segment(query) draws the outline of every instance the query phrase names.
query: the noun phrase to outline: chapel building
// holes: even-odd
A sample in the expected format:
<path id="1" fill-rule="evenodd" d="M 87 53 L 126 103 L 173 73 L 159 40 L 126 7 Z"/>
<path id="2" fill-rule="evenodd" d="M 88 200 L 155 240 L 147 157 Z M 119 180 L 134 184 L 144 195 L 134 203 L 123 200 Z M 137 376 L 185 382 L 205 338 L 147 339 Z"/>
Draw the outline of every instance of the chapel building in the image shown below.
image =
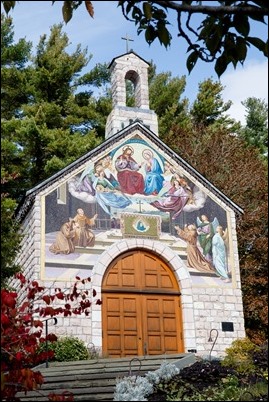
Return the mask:
<path id="1" fill-rule="evenodd" d="M 194 352 L 201 356 L 208 355 L 212 345 L 208 340 L 212 329 L 217 330 L 218 337 L 213 354 L 222 355 L 235 339 L 244 338 L 245 333 L 236 226 L 236 218 L 244 211 L 158 138 L 158 116 L 149 107 L 148 74 L 149 64 L 135 53 L 131 51 L 113 59 L 110 65 L 113 103 L 113 108 L 107 119 L 105 141 L 100 145 L 26 193 L 25 197 L 17 213 L 25 235 L 17 262 L 21 265 L 27 278 L 34 279 L 48 289 L 56 288 L 69 289 L 77 277 L 86 278 L 91 277 L 91 282 L 86 285 L 90 291 L 95 290 L 102 302 L 100 306 L 93 302 L 89 316 L 57 317 L 57 325 L 51 328 L 58 336 L 74 335 L 84 341 L 86 345 L 94 345 L 104 357 L 120 357 Z M 126 80 L 131 81 L 134 87 L 135 107 L 126 106 Z"/>

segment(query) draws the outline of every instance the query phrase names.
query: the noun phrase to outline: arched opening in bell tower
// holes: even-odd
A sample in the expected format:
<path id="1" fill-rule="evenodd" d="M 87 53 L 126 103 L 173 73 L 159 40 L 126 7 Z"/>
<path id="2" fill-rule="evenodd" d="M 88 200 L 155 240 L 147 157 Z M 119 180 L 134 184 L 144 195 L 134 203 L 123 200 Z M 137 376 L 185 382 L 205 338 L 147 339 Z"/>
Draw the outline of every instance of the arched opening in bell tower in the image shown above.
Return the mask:
<path id="1" fill-rule="evenodd" d="M 125 78 L 126 98 L 126 106 L 130 107 L 134 107 L 138 108 L 141 107 L 142 102 L 141 101 L 141 84 L 140 86 L 141 81 L 139 75 L 136 71 L 132 70 L 130 70 L 126 73 Z"/>

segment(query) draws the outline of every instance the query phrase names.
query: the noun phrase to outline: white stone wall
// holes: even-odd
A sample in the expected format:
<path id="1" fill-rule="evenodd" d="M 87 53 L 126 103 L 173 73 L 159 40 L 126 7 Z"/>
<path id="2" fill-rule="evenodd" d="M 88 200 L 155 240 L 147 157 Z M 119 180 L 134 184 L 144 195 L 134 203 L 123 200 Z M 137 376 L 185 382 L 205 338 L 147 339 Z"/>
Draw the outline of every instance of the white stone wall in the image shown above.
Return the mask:
<path id="1" fill-rule="evenodd" d="M 126 87 L 125 82 L 126 78 L 133 82 L 135 89 L 135 102 L 137 108 L 145 109 L 149 109 L 148 75 L 148 67 L 150 66 L 139 57 L 132 53 L 129 53 L 115 59 L 110 68 L 111 74 L 112 100 L 113 104 L 113 108 L 116 106 L 126 106 Z"/>
<path id="2" fill-rule="evenodd" d="M 154 111 L 143 109 L 139 109 L 117 106 L 112 110 L 107 119 L 106 126 L 106 139 L 111 137 L 118 132 L 129 125 L 131 121 L 135 121 L 136 119 L 140 119 L 142 124 L 148 127 L 152 132 L 158 136 L 158 123 L 157 116 Z"/>
<path id="3" fill-rule="evenodd" d="M 15 262 L 20 266 L 23 267 L 23 273 L 27 280 L 39 280 L 40 276 L 40 268 L 41 246 L 41 218 L 40 203 L 37 198 L 36 202 L 27 215 L 22 225 L 21 230 L 23 237 L 21 245 L 22 245 L 20 253 L 18 253 L 17 258 Z M 17 288 L 18 284 L 16 280 L 12 280 L 10 285 Z M 19 297 L 21 295 L 20 288 L 18 288 Z"/>

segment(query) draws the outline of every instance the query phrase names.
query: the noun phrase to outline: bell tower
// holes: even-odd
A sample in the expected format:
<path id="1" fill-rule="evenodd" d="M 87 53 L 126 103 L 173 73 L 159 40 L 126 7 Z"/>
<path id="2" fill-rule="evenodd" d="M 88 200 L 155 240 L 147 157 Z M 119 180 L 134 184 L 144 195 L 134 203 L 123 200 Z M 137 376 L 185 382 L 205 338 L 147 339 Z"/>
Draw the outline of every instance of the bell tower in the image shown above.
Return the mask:
<path id="1" fill-rule="evenodd" d="M 131 51 L 117 58 L 114 58 L 109 66 L 111 73 L 112 99 L 113 108 L 107 119 L 106 126 L 105 139 L 109 138 L 136 120 L 138 120 L 158 136 L 158 122 L 156 113 L 149 109 L 148 75 L 148 70 L 149 64 L 132 51 Z M 130 80 L 134 87 L 135 107 L 130 107 L 126 106 L 126 81 Z"/>

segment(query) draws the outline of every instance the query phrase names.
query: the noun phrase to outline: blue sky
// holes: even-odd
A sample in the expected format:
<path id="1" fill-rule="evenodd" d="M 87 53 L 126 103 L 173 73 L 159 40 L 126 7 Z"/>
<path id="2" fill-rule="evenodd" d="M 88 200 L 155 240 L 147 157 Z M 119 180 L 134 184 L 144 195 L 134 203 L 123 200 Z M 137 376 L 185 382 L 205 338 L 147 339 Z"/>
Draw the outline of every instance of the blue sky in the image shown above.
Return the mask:
<path id="1" fill-rule="evenodd" d="M 126 52 L 126 41 L 121 38 L 127 35 L 135 41 L 129 43 L 129 50 L 133 49 L 137 54 L 147 61 L 153 60 L 157 68 L 157 73 L 171 71 L 173 77 L 186 75 L 187 83 L 184 94 L 192 103 L 198 93 L 198 84 L 208 78 L 218 81 L 213 64 L 198 62 L 189 76 L 186 66 L 187 44 L 183 39 L 177 38 L 177 31 L 176 14 L 171 12 L 168 19 L 171 24 L 171 31 L 173 38 L 171 46 L 167 49 L 156 40 L 150 47 L 146 42 L 143 33 L 138 36 L 134 23 L 128 21 L 123 17 L 121 9 L 117 7 L 118 1 L 93 1 L 94 11 L 94 19 L 90 17 L 83 4 L 75 13 L 73 17 L 63 29 L 67 34 L 71 43 L 70 52 L 79 44 L 84 48 L 88 47 L 88 53 L 93 56 L 87 67 L 90 71 L 97 63 L 109 62 L 114 58 Z M 244 124 L 244 117 L 245 109 L 240 103 L 249 97 L 256 97 L 268 101 L 268 61 L 258 50 L 250 49 L 248 53 L 248 57 L 243 67 L 239 64 L 236 70 L 230 66 L 223 75 L 220 81 L 225 88 L 223 92 L 224 101 L 231 100 L 233 104 L 228 114 Z M 50 27 L 63 21 L 61 9 L 63 2 L 58 0 L 52 7 L 52 1 L 19 1 L 14 9 L 9 14 L 13 19 L 15 33 L 14 37 L 15 41 L 22 37 L 33 42 L 34 50 L 41 35 L 50 33 Z M 266 41 L 268 25 L 263 25 L 252 22 L 250 36 L 257 36 Z"/>

